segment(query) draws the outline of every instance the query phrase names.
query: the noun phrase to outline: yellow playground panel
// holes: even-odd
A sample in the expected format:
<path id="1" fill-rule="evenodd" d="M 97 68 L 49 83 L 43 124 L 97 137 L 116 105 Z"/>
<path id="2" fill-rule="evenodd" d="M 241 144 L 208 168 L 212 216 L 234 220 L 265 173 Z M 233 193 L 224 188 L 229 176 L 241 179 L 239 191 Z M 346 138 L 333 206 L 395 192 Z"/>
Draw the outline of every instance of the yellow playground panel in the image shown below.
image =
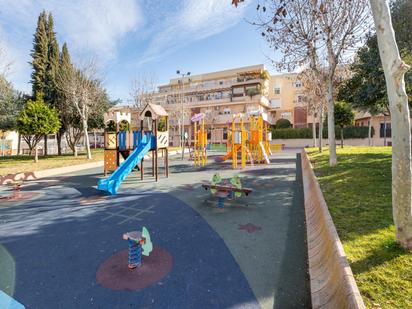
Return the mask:
<path id="1" fill-rule="evenodd" d="M 273 152 L 281 152 L 283 149 L 283 145 L 281 144 L 270 144 L 270 150 Z"/>
<path id="2" fill-rule="evenodd" d="M 237 153 L 239 149 L 241 152 L 241 167 L 244 168 L 246 167 L 246 155 L 249 150 L 247 149 L 246 142 L 248 138 L 248 132 L 244 128 L 243 113 L 233 115 L 232 123 L 231 142 L 232 147 L 231 151 L 232 157 L 232 167 L 235 169 L 238 165 L 238 157 Z M 240 126 L 236 126 L 236 119 L 240 119 Z"/>
<path id="3" fill-rule="evenodd" d="M 250 139 L 249 144 L 250 150 L 254 159 L 258 164 L 263 162 L 269 164 L 270 162 L 269 156 L 271 153 L 270 145 L 271 135 L 268 131 L 268 125 L 264 123 L 262 115 L 258 113 L 250 115 Z"/>
<path id="4" fill-rule="evenodd" d="M 193 157 L 195 166 L 204 166 L 207 162 L 206 145 L 207 147 L 207 133 L 204 127 L 204 113 L 196 114 L 191 119 L 194 124 L 194 152 Z"/>

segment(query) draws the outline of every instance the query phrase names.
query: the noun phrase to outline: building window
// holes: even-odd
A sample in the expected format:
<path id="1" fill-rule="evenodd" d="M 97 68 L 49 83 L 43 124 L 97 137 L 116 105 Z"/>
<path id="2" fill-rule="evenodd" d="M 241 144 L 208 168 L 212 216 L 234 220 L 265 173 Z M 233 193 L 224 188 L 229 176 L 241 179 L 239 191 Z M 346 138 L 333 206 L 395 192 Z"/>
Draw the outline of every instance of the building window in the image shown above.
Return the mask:
<path id="1" fill-rule="evenodd" d="M 281 91 L 280 87 L 275 87 L 274 89 L 274 93 L 278 95 L 282 92 Z"/>
<path id="2" fill-rule="evenodd" d="M 224 83 L 223 79 L 222 81 L 221 79 L 219 82 L 219 85 L 223 85 Z"/>
<path id="3" fill-rule="evenodd" d="M 270 107 L 275 108 L 280 108 L 281 106 L 281 101 L 278 99 L 274 99 L 270 100 Z"/>
<path id="4" fill-rule="evenodd" d="M 227 140 L 228 138 L 228 132 L 227 128 L 223 128 L 223 140 Z"/>
<path id="5" fill-rule="evenodd" d="M 298 95 L 297 98 L 296 102 L 298 103 L 302 103 L 304 101 L 304 97 L 300 95 Z"/>
<path id="6" fill-rule="evenodd" d="M 302 86 L 302 82 L 300 81 L 296 81 L 295 84 L 296 89 L 297 88 L 301 88 Z"/>
<path id="7" fill-rule="evenodd" d="M 233 96 L 236 97 L 244 96 L 244 88 L 242 87 L 236 87 L 234 88 L 233 89 Z"/>
<path id="8" fill-rule="evenodd" d="M 231 114 L 231 112 L 230 108 L 225 108 L 224 111 L 225 116 L 226 115 Z"/>
<path id="9" fill-rule="evenodd" d="M 210 140 L 211 138 L 211 130 L 209 127 L 207 130 L 207 139 Z"/>
<path id="10" fill-rule="evenodd" d="M 221 99 L 222 97 L 222 92 L 217 92 L 215 95 L 215 99 Z"/>
<path id="11" fill-rule="evenodd" d="M 390 138 L 391 136 L 391 123 L 386 123 L 386 138 Z M 385 136 L 385 125 L 384 123 L 380 123 L 380 138 L 384 138 Z"/>
<path id="12" fill-rule="evenodd" d="M 291 120 L 291 112 L 284 112 L 282 113 L 281 114 L 281 118 Z"/>

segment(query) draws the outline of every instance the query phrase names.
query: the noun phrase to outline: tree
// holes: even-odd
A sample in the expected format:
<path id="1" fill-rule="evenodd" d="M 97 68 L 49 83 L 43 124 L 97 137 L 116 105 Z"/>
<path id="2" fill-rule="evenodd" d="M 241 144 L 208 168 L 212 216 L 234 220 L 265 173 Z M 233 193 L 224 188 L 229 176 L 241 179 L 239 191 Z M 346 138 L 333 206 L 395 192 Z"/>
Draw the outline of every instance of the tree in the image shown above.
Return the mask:
<path id="1" fill-rule="evenodd" d="M 0 76 L 5 77 L 7 73 L 10 69 L 12 63 L 7 59 L 7 55 L 5 49 L 0 46 Z"/>
<path id="2" fill-rule="evenodd" d="M 0 75 L 0 131 L 6 131 L 14 129 L 16 126 L 16 109 L 14 105 L 15 93 L 11 83 L 2 75 Z"/>
<path id="3" fill-rule="evenodd" d="M 280 118 L 282 119 L 278 119 L 275 126 L 277 130 L 278 129 L 292 128 L 292 126 L 291 122 L 287 119 Z"/>
<path id="4" fill-rule="evenodd" d="M 64 95 L 65 104 L 75 108 L 80 118 L 80 122 L 83 132 L 88 159 L 92 159 L 90 148 L 90 142 L 88 132 L 88 125 L 90 117 L 93 113 L 93 111 L 97 110 L 106 94 L 101 82 L 96 76 L 95 64 L 91 63 L 81 70 L 76 68 L 66 71 L 60 71 L 58 79 L 58 86 Z"/>
<path id="5" fill-rule="evenodd" d="M 58 152 L 58 155 L 61 155 L 61 143 L 63 134 L 73 125 L 73 129 L 79 121 L 73 115 L 75 111 L 72 106 L 68 105 L 65 97 L 65 93 L 59 89 L 58 81 L 60 76 L 64 76 L 68 72 L 73 71 L 73 67 L 67 45 L 65 42 L 59 55 L 59 64 L 57 73 L 55 81 L 56 90 L 57 94 L 57 108 L 59 112 L 59 116 L 61 120 L 62 125 L 56 136 Z M 72 146 L 73 142 L 75 146 L 80 137 L 75 141 L 73 141 L 73 136 L 78 136 L 72 130 L 66 138 L 70 147 L 75 155 L 77 155 L 77 151 L 75 154 L 75 150 Z"/>
<path id="6" fill-rule="evenodd" d="M 32 58 L 32 65 L 33 71 L 31 75 L 32 90 L 33 96 L 37 97 L 37 95 L 44 96 L 45 92 L 46 77 L 46 73 L 48 61 L 48 48 L 49 48 L 47 31 L 46 14 L 43 10 L 38 17 L 37 27 L 34 35 L 33 44 L 33 48 L 31 54 Z"/>
<path id="7" fill-rule="evenodd" d="M 45 103 L 51 107 L 56 108 L 58 104 L 58 94 L 56 82 L 57 74 L 59 67 L 59 48 L 54 30 L 54 24 L 53 17 L 50 12 L 47 17 L 46 28 L 48 49 L 47 47 L 47 59 L 45 75 L 44 88 L 44 99 Z M 46 156 L 48 151 L 47 135 L 45 135 L 44 140 L 44 152 Z"/>
<path id="8" fill-rule="evenodd" d="M 290 71 L 307 64 L 327 85 L 328 126 L 329 151 L 329 162 L 332 167 L 337 164 L 334 128 L 334 85 L 334 81 L 336 69 L 348 50 L 359 42 L 364 31 L 367 27 L 368 11 L 367 0 L 349 1 L 324 1 L 302 0 L 289 1 L 277 0 L 264 0 L 257 6 L 260 13 L 258 25 L 262 30 L 262 36 L 265 37 L 270 46 L 280 51 L 281 59 L 276 63 L 278 67 L 285 68 Z M 325 68 L 324 73 L 319 68 Z"/>
<path id="9" fill-rule="evenodd" d="M 143 109 L 147 104 L 153 102 L 153 97 L 156 91 L 156 80 L 153 74 L 140 74 L 137 78 L 133 80 L 130 92 L 130 94 L 134 102 L 135 107 L 139 110 Z"/>
<path id="10" fill-rule="evenodd" d="M 398 243 L 406 249 L 412 250 L 412 195 L 411 148 L 410 115 L 405 84 L 405 73 L 409 70 L 409 66 L 401 59 L 399 50 L 395 38 L 394 28 L 391 21 L 391 15 L 389 5 L 386 0 L 370 0 L 371 9 L 377 35 L 380 56 L 384 71 L 390 111 L 393 125 L 392 130 L 392 197 L 393 216 L 396 228 L 396 238 Z M 237 5 L 240 0 L 233 0 L 233 4 Z M 284 2 L 291 3 L 297 1 L 289 0 Z M 347 1 L 352 3 L 357 1 Z"/>
<path id="11" fill-rule="evenodd" d="M 316 74 L 313 69 L 307 68 L 301 72 L 298 76 L 299 80 L 301 80 L 303 86 L 304 100 L 309 112 L 313 118 L 312 128 L 313 142 L 313 146 L 316 147 L 316 124 L 320 125 L 319 126 L 319 132 L 324 132 L 323 131 L 323 122 L 325 107 L 325 97 L 326 89 L 325 84 L 322 79 L 320 74 Z M 319 136 L 319 152 L 322 152 L 323 146 L 322 134 L 320 133 Z"/>
<path id="12" fill-rule="evenodd" d="M 409 70 L 409 66 L 401 59 L 398 47 L 395 39 L 395 35 L 391 20 L 391 14 L 387 1 L 381 0 L 370 0 L 377 35 L 380 57 L 382 62 L 387 88 L 392 125 L 392 199 L 393 215 L 396 228 L 396 239 L 401 246 L 409 250 L 412 250 L 412 184 L 411 161 L 411 148 L 410 115 L 407 96 L 404 79 L 405 73 Z"/>
<path id="13" fill-rule="evenodd" d="M 350 106 L 345 102 L 341 101 L 337 101 L 335 104 L 334 113 L 335 118 L 335 122 L 340 128 L 341 144 L 341 148 L 343 148 L 344 133 L 343 132 L 344 127 L 347 126 L 352 125 L 354 121 L 355 115 Z"/>
<path id="14" fill-rule="evenodd" d="M 358 50 L 354 61 L 351 65 L 352 77 L 346 81 L 339 91 L 338 99 L 346 101 L 354 108 L 361 111 L 368 112 L 372 115 L 380 114 L 384 114 L 384 140 L 386 146 L 386 119 L 390 114 L 388 97 L 386 87 L 385 76 L 380 58 L 377 38 L 376 33 L 368 37 L 365 45 Z M 399 0 L 394 2 L 391 8 L 393 27 L 397 30 L 396 40 L 401 51 L 402 58 L 407 64 L 412 65 L 412 45 L 410 42 L 412 36 L 410 30 L 403 30 L 412 28 L 412 20 L 408 11 L 411 7 L 411 1 Z M 406 91 L 409 97 L 409 107 L 412 103 L 412 72 L 410 71 L 405 74 L 405 83 Z M 371 121 L 369 121 L 369 131 L 371 134 Z M 371 138 L 369 134 L 369 142 Z"/>
<path id="15" fill-rule="evenodd" d="M 55 133 L 60 127 L 60 122 L 56 111 L 45 104 L 41 96 L 38 96 L 34 102 L 29 98 L 25 107 L 21 110 L 17 119 L 17 128 L 20 134 L 22 134 L 24 139 L 29 146 L 30 152 L 35 148 L 35 162 L 38 162 L 38 156 L 37 145 L 43 135 Z"/>

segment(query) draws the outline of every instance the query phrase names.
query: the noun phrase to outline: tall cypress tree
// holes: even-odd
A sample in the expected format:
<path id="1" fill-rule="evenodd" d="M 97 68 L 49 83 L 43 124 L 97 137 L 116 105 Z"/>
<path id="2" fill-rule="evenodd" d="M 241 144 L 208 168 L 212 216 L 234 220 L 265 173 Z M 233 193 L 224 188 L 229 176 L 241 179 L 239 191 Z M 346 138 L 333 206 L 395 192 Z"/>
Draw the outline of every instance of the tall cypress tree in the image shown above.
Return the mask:
<path id="1" fill-rule="evenodd" d="M 69 53 L 67 45 L 67 43 L 64 43 L 62 47 L 62 50 L 60 55 L 59 64 L 59 68 L 62 72 L 66 72 L 70 71 L 73 67 Z"/>
<path id="2" fill-rule="evenodd" d="M 33 98 L 41 94 L 42 96 L 45 92 L 46 74 L 48 59 L 48 38 L 46 28 L 46 15 L 45 11 L 40 13 L 38 18 L 37 27 L 34 35 L 33 44 L 33 48 L 31 52 L 32 59 L 32 63 L 33 71 L 31 75 L 32 91 Z"/>
<path id="3" fill-rule="evenodd" d="M 69 73 L 73 68 L 67 45 L 65 42 L 62 47 L 62 50 L 59 55 L 58 70 L 56 74 L 57 79 L 65 74 Z M 60 113 L 61 120 L 62 126 L 57 134 L 57 138 L 58 154 L 61 155 L 61 141 L 63 133 L 67 130 L 66 125 L 67 121 L 64 121 L 63 117 L 67 117 L 67 108 L 62 104 L 57 104 L 57 108 L 59 109 Z M 63 93 L 57 89 L 57 101 L 61 103 L 65 102 L 64 97 L 64 93 Z"/>
<path id="4" fill-rule="evenodd" d="M 46 72 L 45 95 L 45 101 L 48 105 L 52 107 L 56 107 L 57 103 L 57 84 L 56 80 L 58 72 L 59 66 L 59 48 L 58 44 L 54 30 L 54 24 L 53 17 L 50 12 L 48 16 L 47 26 L 48 50 L 48 60 L 46 68 Z"/>
<path id="5" fill-rule="evenodd" d="M 57 107 L 57 103 L 58 98 L 57 93 L 57 85 L 56 81 L 59 64 L 59 49 L 58 44 L 54 30 L 54 24 L 53 17 L 51 13 L 49 13 L 47 18 L 46 25 L 46 29 L 48 45 L 48 53 L 46 70 L 45 77 L 44 99 L 45 103 L 51 107 Z M 47 142 L 47 134 L 44 138 L 44 152 L 46 156 L 48 151 Z M 62 152 L 58 149 L 59 154 Z"/>

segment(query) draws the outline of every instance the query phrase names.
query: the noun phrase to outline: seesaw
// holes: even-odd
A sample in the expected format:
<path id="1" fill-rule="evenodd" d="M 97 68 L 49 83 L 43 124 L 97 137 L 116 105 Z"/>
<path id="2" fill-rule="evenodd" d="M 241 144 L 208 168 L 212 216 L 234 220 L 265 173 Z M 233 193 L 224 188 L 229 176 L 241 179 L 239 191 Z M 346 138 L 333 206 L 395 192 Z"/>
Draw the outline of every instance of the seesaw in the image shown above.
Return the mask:
<path id="1" fill-rule="evenodd" d="M 234 186 L 230 185 L 222 185 L 206 184 L 202 184 L 202 187 L 206 190 L 210 190 L 214 195 L 218 197 L 218 205 L 217 205 L 219 209 L 223 209 L 224 207 L 224 202 L 226 198 L 241 197 L 242 193 L 246 195 L 247 196 L 254 191 L 253 190 L 249 188 L 238 188 Z"/>

